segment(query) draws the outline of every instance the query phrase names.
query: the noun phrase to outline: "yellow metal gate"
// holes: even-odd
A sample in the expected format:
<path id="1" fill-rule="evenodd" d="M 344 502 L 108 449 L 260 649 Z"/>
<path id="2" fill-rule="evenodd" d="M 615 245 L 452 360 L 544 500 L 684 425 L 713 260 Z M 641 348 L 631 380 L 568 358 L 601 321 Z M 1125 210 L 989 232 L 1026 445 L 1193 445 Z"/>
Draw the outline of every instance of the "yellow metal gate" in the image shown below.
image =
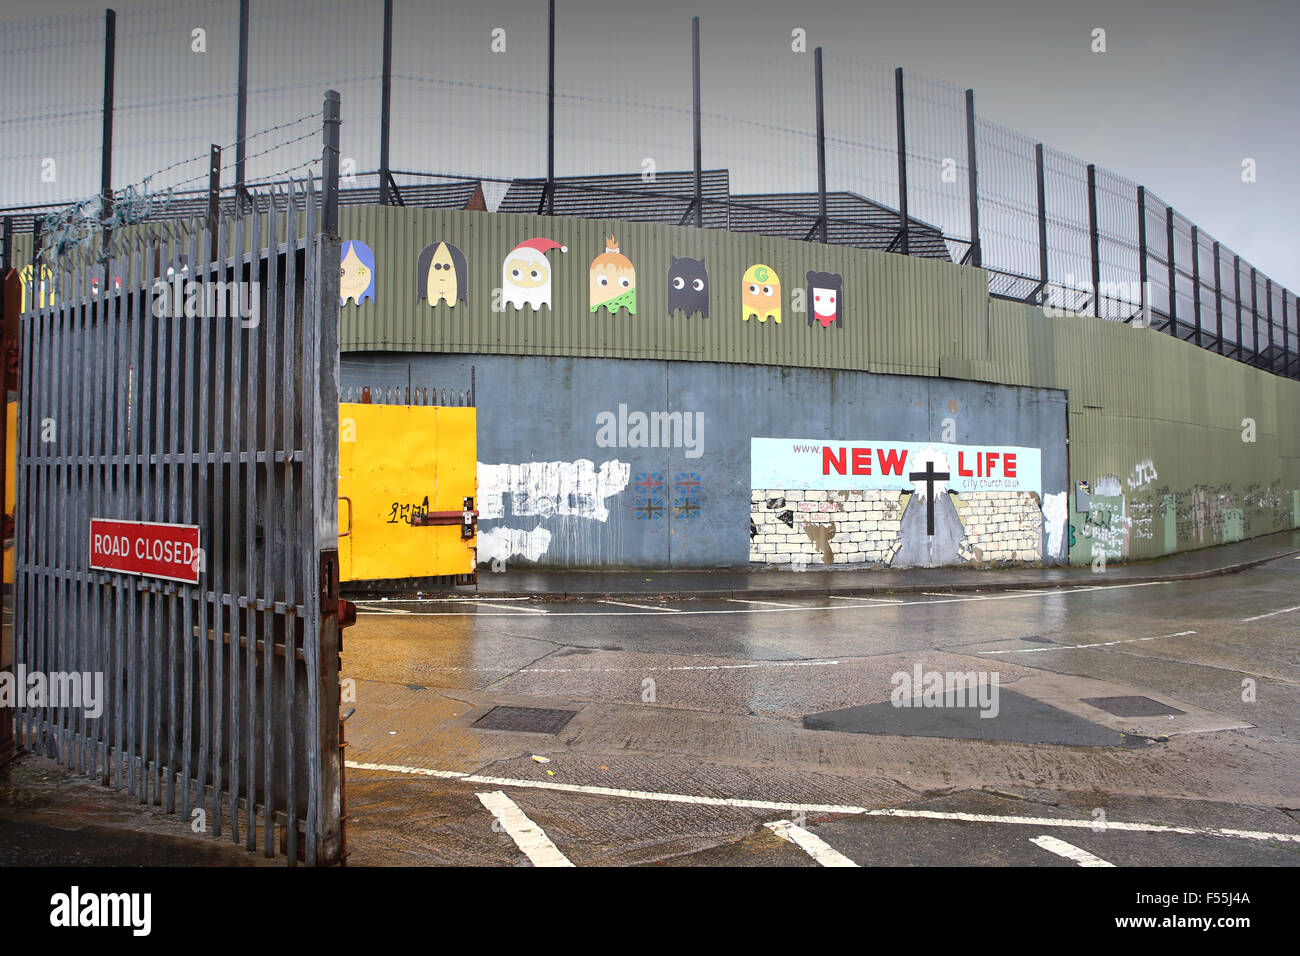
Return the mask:
<path id="1" fill-rule="evenodd" d="M 476 408 L 439 405 L 361 403 L 340 404 L 339 551 L 342 581 L 378 581 L 453 576 L 470 581 L 476 566 Z"/>

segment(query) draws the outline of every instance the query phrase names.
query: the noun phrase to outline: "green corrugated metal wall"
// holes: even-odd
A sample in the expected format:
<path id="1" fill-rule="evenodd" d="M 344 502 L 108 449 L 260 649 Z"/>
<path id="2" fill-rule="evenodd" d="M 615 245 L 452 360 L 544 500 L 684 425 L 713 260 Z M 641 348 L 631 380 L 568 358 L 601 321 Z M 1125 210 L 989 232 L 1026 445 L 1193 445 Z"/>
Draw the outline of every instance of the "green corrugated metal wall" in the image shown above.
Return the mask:
<path id="1" fill-rule="evenodd" d="M 340 209 L 341 236 L 366 242 L 376 253 L 375 303 L 342 308 L 341 341 L 345 350 L 531 354 L 748 363 L 915 374 L 1064 389 L 1069 397 L 1071 482 L 1116 477 L 1139 520 L 1128 530 L 1127 556 L 1139 559 L 1164 553 L 1164 495 L 1174 495 L 1179 550 L 1220 542 L 1223 511 L 1244 506 L 1247 537 L 1294 526 L 1293 491 L 1300 488 L 1300 386 L 1155 332 L 1085 317 L 1047 318 L 1039 308 L 991 299 L 981 270 L 899 255 L 686 227 L 378 206 Z M 552 311 L 492 311 L 503 260 L 516 243 L 531 237 L 551 238 L 570 249 L 548 253 L 553 272 Z M 637 270 L 638 315 L 593 313 L 588 310 L 587 270 L 611 231 Z M 458 246 L 467 257 L 470 286 L 468 305 L 431 307 L 417 296 L 415 268 L 422 248 L 441 239 Z M 809 269 L 841 273 L 844 279 L 844 329 L 808 327 L 806 315 L 791 312 L 791 297 Z M 665 315 L 669 255 L 704 258 L 711 284 L 710 318 Z M 759 261 L 773 267 L 782 281 L 783 323 L 740 321 L 740 288 L 743 271 Z M 1076 563 L 1089 560 L 1089 542 L 1077 536 L 1071 554 Z M 31 237 L 16 236 L 16 262 L 26 262 Z M 1133 469 L 1149 459 L 1158 476 L 1148 483 Z M 1255 442 L 1243 441 L 1243 418 L 1255 421 Z M 1083 524 L 1071 494 L 1071 526 Z"/>

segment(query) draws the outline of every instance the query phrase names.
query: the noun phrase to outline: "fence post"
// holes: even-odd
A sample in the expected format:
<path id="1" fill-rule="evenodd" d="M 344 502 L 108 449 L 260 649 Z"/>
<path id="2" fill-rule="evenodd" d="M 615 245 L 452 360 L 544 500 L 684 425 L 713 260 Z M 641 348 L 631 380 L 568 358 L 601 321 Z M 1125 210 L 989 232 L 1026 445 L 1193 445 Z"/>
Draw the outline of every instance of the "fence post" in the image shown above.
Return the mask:
<path id="1" fill-rule="evenodd" d="M 968 174 L 969 220 L 971 243 L 968 259 L 971 266 L 982 267 L 982 250 L 980 240 L 978 198 L 978 186 L 976 152 L 976 131 L 974 97 L 973 89 L 967 89 L 965 92 Z"/>
<path id="2" fill-rule="evenodd" d="M 828 238 L 827 219 L 825 136 L 824 118 L 822 46 L 816 46 L 814 54 L 816 126 L 817 148 L 817 168 L 819 212 L 816 227 L 822 242 L 826 243 Z M 904 254 L 906 254 L 906 239 L 904 239 Z"/>
<path id="3" fill-rule="evenodd" d="M 1193 310 L 1195 331 L 1194 336 L 1195 343 L 1199 348 L 1202 344 L 1202 316 L 1200 296 L 1199 239 L 1199 231 L 1197 226 L 1192 225 L 1191 230 L 1193 274 Z"/>
<path id="4" fill-rule="evenodd" d="M 1257 365 L 1260 352 L 1260 339 L 1258 323 L 1259 316 L 1257 298 L 1257 270 L 1252 266 L 1250 271 L 1251 299 L 1252 350 L 1254 354 L 1254 360 L 1252 364 Z"/>
<path id="5" fill-rule="evenodd" d="M 1216 240 L 1213 245 L 1214 265 L 1215 300 L 1216 324 L 1216 334 L 1218 342 L 1218 351 L 1219 355 L 1224 355 L 1222 300 L 1221 271 L 1221 258 L 1220 243 Z"/>
<path id="6" fill-rule="evenodd" d="M 1047 288 L 1049 277 L 1046 212 L 1044 146 L 1039 142 L 1035 148 L 1037 204 L 1038 208 L 1038 236 L 1040 271 L 1039 302 L 1044 304 L 1047 299 Z"/>
<path id="7" fill-rule="evenodd" d="M 555 40 L 556 36 L 555 23 L 555 0 L 548 0 L 548 78 L 547 111 L 547 177 L 539 213 L 549 215 L 553 214 L 553 201 L 555 185 Z"/>
<path id="8" fill-rule="evenodd" d="M 248 84 L 248 42 L 250 19 L 250 0 L 240 0 L 238 31 L 237 98 L 236 137 L 235 192 L 237 205 L 247 197 L 246 185 L 247 92 Z"/>
<path id="9" fill-rule="evenodd" d="M 1273 304 L 1271 286 L 1271 278 L 1266 278 L 1266 291 L 1267 313 L 1266 319 L 1268 330 L 1267 344 L 1269 360 L 1269 366 L 1270 372 L 1274 367 L 1275 362 L 1273 351 L 1275 346 L 1274 337 L 1273 312 Z"/>
<path id="10" fill-rule="evenodd" d="M 382 36 L 381 91 L 379 195 L 380 205 L 391 205 L 390 181 L 391 177 L 390 166 L 391 81 L 393 6 L 393 0 L 384 0 Z"/>
<path id="11" fill-rule="evenodd" d="M 1282 294 L 1282 320 L 1283 342 L 1282 346 L 1283 364 L 1283 375 L 1287 377 L 1291 376 L 1290 363 L 1288 300 L 1288 291 L 1284 288 Z"/>
<path id="12" fill-rule="evenodd" d="M 908 195 L 906 161 L 905 109 L 902 67 L 897 67 L 895 73 L 897 152 L 899 175 L 899 208 L 901 251 L 903 255 L 909 255 L 909 226 Z"/>
<path id="13" fill-rule="evenodd" d="M 220 252 L 218 242 L 220 211 L 219 207 L 220 191 L 221 147 L 211 143 L 208 185 L 207 216 L 207 225 L 210 240 L 209 253 L 209 262 L 217 262 Z M 218 273 L 218 280 L 223 280 L 223 276 Z"/>
<path id="14" fill-rule="evenodd" d="M 323 107 L 322 183 L 324 192 L 321 231 L 329 237 L 337 237 L 338 233 L 339 141 L 341 118 L 340 95 L 336 90 L 326 90 Z"/>
<path id="15" fill-rule="evenodd" d="M 1137 189 L 1138 223 L 1139 283 L 1139 290 L 1142 326 L 1147 328 L 1151 327 L 1151 306 L 1148 287 L 1148 257 L 1146 223 L 1146 191 L 1144 186 L 1138 185 Z"/>
<path id="16" fill-rule="evenodd" d="M 1091 277 L 1094 311 L 1094 317 L 1101 317 L 1099 238 L 1098 211 L 1096 189 L 1096 168 L 1094 164 L 1088 164 L 1087 170 L 1088 209 L 1089 221 L 1089 240 L 1091 267 Z"/>
<path id="17" fill-rule="evenodd" d="M 105 13 L 104 67 L 103 88 L 101 158 L 101 193 L 103 205 L 100 218 L 105 220 L 111 215 L 113 207 L 112 181 L 112 152 L 113 130 L 115 62 L 116 12 L 108 8 Z M 104 237 L 104 246 L 108 246 L 109 236 L 106 229 Z"/>
<path id="18" fill-rule="evenodd" d="M 1244 361 L 1244 349 L 1242 339 L 1243 326 L 1242 321 L 1242 306 L 1240 284 L 1240 256 L 1234 254 L 1234 299 L 1236 306 L 1236 349 L 1238 361 Z"/>
<path id="19" fill-rule="evenodd" d="M 1176 272 L 1174 242 L 1174 212 L 1171 206 L 1166 206 L 1166 225 L 1168 290 L 1169 330 L 1170 334 L 1178 338 L 1176 311 Z"/>
<path id="20" fill-rule="evenodd" d="M 694 177 L 694 199 L 696 224 L 698 228 L 703 228 L 702 164 L 701 99 L 701 68 L 700 23 L 699 16 L 694 16 L 692 20 L 693 88 L 693 155 Z"/>

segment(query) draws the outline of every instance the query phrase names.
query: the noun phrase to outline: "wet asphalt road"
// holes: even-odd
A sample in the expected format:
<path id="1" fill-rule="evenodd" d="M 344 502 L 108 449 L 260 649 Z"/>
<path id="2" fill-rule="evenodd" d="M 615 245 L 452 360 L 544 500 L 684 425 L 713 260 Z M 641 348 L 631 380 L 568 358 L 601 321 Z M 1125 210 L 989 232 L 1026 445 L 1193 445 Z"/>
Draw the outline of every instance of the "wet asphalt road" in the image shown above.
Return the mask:
<path id="1" fill-rule="evenodd" d="M 715 865 L 1210 865 L 1296 865 L 1300 856 L 1300 560 L 1286 557 L 1236 575 L 1186 582 L 1116 586 L 1100 574 L 1087 586 L 1051 591 L 905 595 L 900 597 L 554 603 L 496 598 L 369 603 L 344 638 L 344 675 L 356 697 L 347 727 L 349 842 L 353 864 L 424 863 L 519 866 L 564 859 L 578 866 L 647 863 Z M 984 685 L 985 699 L 924 698 L 944 706 L 891 707 L 891 691 L 916 673 L 972 674 Z M 574 711 L 558 734 L 483 729 L 471 725 L 497 705 Z M 1129 717 L 1122 698 L 1135 698 L 1150 714 Z"/>

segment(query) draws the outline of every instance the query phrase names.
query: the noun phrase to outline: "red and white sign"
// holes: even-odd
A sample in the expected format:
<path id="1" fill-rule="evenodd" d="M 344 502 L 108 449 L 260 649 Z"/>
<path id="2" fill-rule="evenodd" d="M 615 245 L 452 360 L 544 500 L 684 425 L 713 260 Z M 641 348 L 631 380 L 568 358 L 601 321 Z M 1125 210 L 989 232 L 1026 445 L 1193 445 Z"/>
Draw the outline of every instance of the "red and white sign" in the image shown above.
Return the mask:
<path id="1" fill-rule="evenodd" d="M 879 489 L 917 491 L 917 476 L 932 468 L 935 472 L 934 485 L 957 493 L 989 491 L 1041 491 L 1041 449 L 1016 446 L 974 446 L 935 442 L 858 440 L 782 439 L 751 437 L 751 489 L 814 489 L 836 490 Z"/>
<path id="2" fill-rule="evenodd" d="M 192 584 L 198 584 L 201 562 L 199 530 L 198 526 L 92 518 L 90 524 L 90 568 L 158 578 Z"/>

